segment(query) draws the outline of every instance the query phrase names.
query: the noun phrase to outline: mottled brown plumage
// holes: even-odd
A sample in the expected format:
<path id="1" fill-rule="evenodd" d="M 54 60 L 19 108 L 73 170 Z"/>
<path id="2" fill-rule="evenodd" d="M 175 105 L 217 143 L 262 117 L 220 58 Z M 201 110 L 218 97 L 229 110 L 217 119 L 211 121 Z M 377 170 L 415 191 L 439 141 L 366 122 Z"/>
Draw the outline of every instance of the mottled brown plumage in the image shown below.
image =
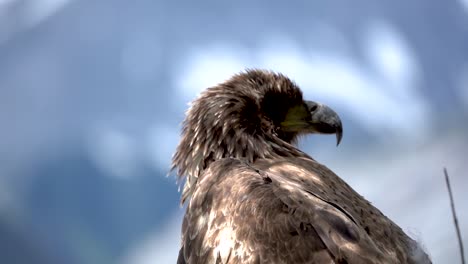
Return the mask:
<path id="1" fill-rule="evenodd" d="M 329 108 L 321 104 L 304 101 L 299 87 L 283 75 L 261 70 L 249 70 L 205 91 L 192 103 L 183 125 L 182 138 L 173 159 L 173 168 L 177 169 L 180 179 L 186 178 L 182 194 L 182 203 L 189 201 L 182 228 L 182 244 L 177 263 L 390 263 L 430 263 L 429 258 L 411 238 L 329 169 L 298 149 L 294 144 L 298 135 L 308 133 L 337 133 L 338 143 L 342 134 L 341 122 L 336 114 Z"/>

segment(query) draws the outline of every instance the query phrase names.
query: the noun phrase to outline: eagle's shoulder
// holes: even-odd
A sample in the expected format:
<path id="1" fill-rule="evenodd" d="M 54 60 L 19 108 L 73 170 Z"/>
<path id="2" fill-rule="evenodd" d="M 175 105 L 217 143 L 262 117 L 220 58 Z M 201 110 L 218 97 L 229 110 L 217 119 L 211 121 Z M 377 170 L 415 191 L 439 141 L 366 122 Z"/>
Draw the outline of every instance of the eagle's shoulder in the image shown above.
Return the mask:
<path id="1" fill-rule="evenodd" d="M 285 262 L 304 263 L 339 263 L 340 260 L 358 263 L 379 263 L 382 254 L 365 232 L 357 223 L 353 216 L 340 206 L 320 196 L 319 190 L 312 188 L 305 188 L 306 184 L 299 179 L 290 178 L 290 174 L 284 173 L 280 168 L 287 170 L 298 166 L 297 162 L 286 159 L 273 162 L 266 160 L 248 164 L 238 159 L 229 158 L 216 161 L 200 176 L 188 205 L 182 228 L 182 247 L 179 258 L 187 263 L 281 263 Z M 312 177 L 314 172 L 303 171 Z"/>

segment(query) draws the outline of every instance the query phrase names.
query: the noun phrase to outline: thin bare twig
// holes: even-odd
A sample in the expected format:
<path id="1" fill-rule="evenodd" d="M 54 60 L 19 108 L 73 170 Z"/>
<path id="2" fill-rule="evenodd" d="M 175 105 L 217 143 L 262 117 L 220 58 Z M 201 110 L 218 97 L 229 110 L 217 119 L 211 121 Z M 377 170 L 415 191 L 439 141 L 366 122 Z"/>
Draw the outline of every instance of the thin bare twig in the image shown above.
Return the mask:
<path id="1" fill-rule="evenodd" d="M 458 221 L 456 214 L 455 208 L 454 201 L 450 184 L 448 173 L 446 168 L 444 168 L 444 171 L 446 183 L 448 189 L 450 200 L 452 212 L 455 226 L 459 244 L 461 257 L 461 263 L 464 264 L 465 264 L 464 249 L 459 226 Z"/>

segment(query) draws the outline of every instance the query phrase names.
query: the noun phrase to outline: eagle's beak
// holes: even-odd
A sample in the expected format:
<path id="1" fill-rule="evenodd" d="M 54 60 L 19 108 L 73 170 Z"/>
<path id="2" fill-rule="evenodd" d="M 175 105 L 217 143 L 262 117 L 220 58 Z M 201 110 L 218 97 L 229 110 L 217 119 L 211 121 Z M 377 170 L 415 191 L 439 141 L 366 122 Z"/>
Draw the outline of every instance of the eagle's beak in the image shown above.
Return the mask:
<path id="1" fill-rule="evenodd" d="M 335 112 L 329 107 L 320 103 L 309 101 L 305 101 L 304 104 L 297 105 L 289 109 L 284 120 L 281 123 L 282 130 L 286 131 L 300 133 L 309 133 L 336 134 L 337 146 L 340 143 L 343 135 L 342 123 L 337 113 Z"/>
<path id="2" fill-rule="evenodd" d="M 305 101 L 308 110 L 310 114 L 310 119 L 308 122 L 315 133 L 331 134 L 336 133 L 337 145 L 340 143 L 343 135 L 343 131 L 341 119 L 339 118 L 338 114 L 329 107 L 320 103 L 315 102 L 311 101 Z"/>

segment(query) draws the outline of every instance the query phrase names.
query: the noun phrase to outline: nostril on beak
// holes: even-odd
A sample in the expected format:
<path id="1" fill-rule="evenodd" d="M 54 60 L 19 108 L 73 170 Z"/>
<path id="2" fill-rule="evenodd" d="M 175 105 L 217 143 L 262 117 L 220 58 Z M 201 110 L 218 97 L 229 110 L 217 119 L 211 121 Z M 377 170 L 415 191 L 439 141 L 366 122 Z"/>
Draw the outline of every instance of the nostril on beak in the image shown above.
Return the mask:
<path id="1" fill-rule="evenodd" d="M 314 114 L 317 112 L 321 111 L 322 107 L 321 108 L 322 104 L 321 103 L 310 101 L 305 101 L 306 106 L 309 113 L 313 115 Z"/>
<path id="2" fill-rule="evenodd" d="M 314 105 L 310 108 L 310 112 L 314 112 L 318 109 L 318 105 Z"/>

